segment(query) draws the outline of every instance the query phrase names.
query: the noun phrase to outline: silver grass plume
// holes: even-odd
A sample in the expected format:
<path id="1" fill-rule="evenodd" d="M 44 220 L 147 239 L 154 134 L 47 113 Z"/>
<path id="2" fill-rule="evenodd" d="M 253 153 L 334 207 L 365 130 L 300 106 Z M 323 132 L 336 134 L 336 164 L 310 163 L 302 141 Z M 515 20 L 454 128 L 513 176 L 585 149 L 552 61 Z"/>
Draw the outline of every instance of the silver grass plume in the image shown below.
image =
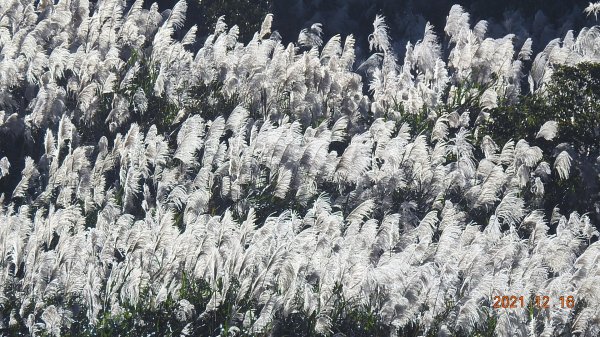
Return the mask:
<path id="1" fill-rule="evenodd" d="M 558 132 L 558 123 L 555 121 L 546 121 L 542 126 L 536 136 L 536 138 L 543 138 L 547 140 L 551 140 L 557 136 Z"/>

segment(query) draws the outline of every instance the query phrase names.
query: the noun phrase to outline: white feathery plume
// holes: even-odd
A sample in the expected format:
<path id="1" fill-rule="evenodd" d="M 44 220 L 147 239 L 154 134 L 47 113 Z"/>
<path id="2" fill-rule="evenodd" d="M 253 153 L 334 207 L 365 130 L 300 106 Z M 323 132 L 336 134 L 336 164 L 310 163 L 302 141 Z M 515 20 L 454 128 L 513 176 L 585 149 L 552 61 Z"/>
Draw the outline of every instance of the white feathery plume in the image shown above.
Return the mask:
<path id="1" fill-rule="evenodd" d="M 482 21 L 477 22 L 473 29 L 473 34 L 481 41 L 482 39 L 483 41 L 488 29 L 488 22 L 484 20 L 480 20 Z"/>
<path id="2" fill-rule="evenodd" d="M 338 34 L 332 37 L 324 46 L 322 49 L 320 57 L 321 57 L 321 60 L 330 60 L 335 58 L 339 58 L 342 53 L 341 36 Z"/>
<path id="3" fill-rule="evenodd" d="M 339 181 L 355 182 L 359 179 L 361 175 L 367 171 L 371 164 L 371 155 L 372 141 L 367 132 L 364 134 L 353 137 L 350 144 L 344 152 L 336 168 L 336 179 Z"/>
<path id="4" fill-rule="evenodd" d="M 323 44 L 322 35 L 322 23 L 314 23 L 310 28 L 306 28 L 301 31 L 298 38 L 298 44 L 302 46 L 313 47 L 319 47 Z"/>
<path id="5" fill-rule="evenodd" d="M 531 38 L 527 38 L 522 47 L 518 55 L 518 58 L 525 61 L 530 60 L 532 53 L 533 53 L 532 48 L 532 42 Z"/>
<path id="6" fill-rule="evenodd" d="M 560 154 L 555 158 L 554 168 L 557 172 L 560 178 L 560 179 L 564 180 L 568 178 L 569 176 L 570 171 L 571 167 L 571 162 L 572 158 L 571 157 L 567 151 L 563 151 L 559 153 Z"/>
<path id="7" fill-rule="evenodd" d="M 440 116 L 436 121 L 433 128 L 431 135 L 431 141 L 434 142 L 444 141 L 447 140 L 448 134 L 448 118 L 445 116 Z"/>
<path id="8" fill-rule="evenodd" d="M 281 167 L 277 175 L 277 182 L 275 188 L 274 196 L 281 199 L 285 199 L 286 195 L 290 188 L 290 184 L 292 180 L 292 172 L 288 169 L 284 167 Z"/>
<path id="9" fill-rule="evenodd" d="M 260 31 L 259 34 L 259 38 L 265 38 L 266 35 L 271 34 L 271 28 L 273 20 L 273 14 L 269 13 L 265 17 L 261 25 Z"/>
<path id="10" fill-rule="evenodd" d="M 236 135 L 240 133 L 244 132 L 247 125 L 249 116 L 250 114 L 248 110 L 241 106 L 237 106 L 231 113 L 226 123 L 226 129 L 231 131 Z"/>
<path id="11" fill-rule="evenodd" d="M 536 138 L 543 138 L 547 140 L 551 140 L 557 136 L 558 132 L 558 123 L 555 121 L 546 121 L 542 126 L 536 136 Z"/>
<path id="12" fill-rule="evenodd" d="M 595 19 L 597 20 L 598 11 L 599 13 L 600 11 L 600 2 L 596 2 L 596 3 L 589 2 L 589 4 L 584 10 L 585 13 L 589 16 L 590 14 L 594 14 Z"/>
<path id="13" fill-rule="evenodd" d="M 370 215 L 374 210 L 375 204 L 373 200 L 368 199 L 359 205 L 348 215 L 346 219 L 350 224 L 355 223 L 360 223 L 364 221 L 366 217 Z"/>
<path id="14" fill-rule="evenodd" d="M 483 152 L 486 158 L 492 160 L 493 162 L 497 162 L 498 158 L 498 157 L 497 153 L 499 149 L 497 145 L 489 135 L 485 135 L 482 140 L 481 145 L 481 149 Z"/>
<path id="15" fill-rule="evenodd" d="M 197 25 L 193 25 L 184 36 L 181 41 L 181 45 L 191 45 L 195 43 L 196 39 L 197 29 Z"/>
<path id="16" fill-rule="evenodd" d="M 63 115 L 59 123 L 58 133 L 57 148 L 60 151 L 65 146 L 67 141 L 69 141 L 69 151 L 70 153 L 72 138 L 73 140 L 73 135 L 75 131 L 75 127 L 68 117 L 65 115 Z"/>
<path id="17" fill-rule="evenodd" d="M 167 143 L 163 136 L 159 135 L 156 126 L 152 125 L 149 129 L 144 140 L 145 148 L 145 155 L 148 165 L 152 165 L 155 169 L 154 174 L 159 176 L 163 167 L 167 164 L 168 158 L 170 151 Z"/>
<path id="18" fill-rule="evenodd" d="M 38 173 L 34 160 L 30 157 L 27 156 L 25 159 L 25 166 L 22 171 L 21 178 L 20 182 L 18 183 L 13 192 L 13 198 L 21 198 L 25 197 L 28 189 L 29 189 L 32 178 L 36 177 Z"/>
<path id="19" fill-rule="evenodd" d="M 202 160 L 202 166 L 206 167 L 213 164 L 217 155 L 219 151 L 219 147 L 221 143 L 220 138 L 225 130 L 226 125 L 225 120 L 221 115 L 214 120 L 210 123 L 204 144 L 204 154 Z"/>
<path id="20" fill-rule="evenodd" d="M 176 30 L 184 26 L 187 8 L 187 4 L 185 0 L 181 0 L 176 3 L 171 11 L 169 16 L 164 25 L 169 28 L 173 28 Z"/>
<path id="21" fill-rule="evenodd" d="M 174 158 L 180 160 L 184 165 L 189 166 L 195 162 L 195 152 L 202 147 L 203 143 L 204 129 L 204 122 L 200 115 L 193 115 L 184 121 L 177 135 L 177 149 L 174 154 Z"/>
<path id="22" fill-rule="evenodd" d="M 451 41 L 457 41 L 460 37 L 460 35 L 470 31 L 469 24 L 469 19 L 470 17 L 468 13 L 464 12 L 463 8 L 459 5 L 453 5 L 447 18 L 446 23 L 444 30 L 451 38 Z"/>
<path id="23" fill-rule="evenodd" d="M 346 139 L 347 133 L 348 123 L 349 121 L 347 116 L 343 116 L 338 119 L 337 119 L 332 127 L 331 132 L 331 142 L 342 142 Z"/>
<path id="24" fill-rule="evenodd" d="M 524 211 L 524 207 L 525 205 L 522 199 L 518 197 L 515 193 L 506 194 L 496 209 L 495 213 L 498 219 L 501 219 L 509 225 L 514 226 L 519 223 L 525 214 Z"/>
<path id="25" fill-rule="evenodd" d="M 345 40 L 342 53 L 340 57 L 340 65 L 342 69 L 351 69 L 354 63 L 355 59 L 355 40 L 353 35 L 348 35 Z"/>
<path id="26" fill-rule="evenodd" d="M 10 164 L 10 163 L 7 157 L 2 157 L 4 158 L 0 159 L 0 179 L 1 179 L 7 175 L 9 174 Z"/>
<path id="27" fill-rule="evenodd" d="M 376 15 L 373 25 L 375 31 L 368 37 L 370 50 L 374 50 L 381 51 L 386 53 L 391 51 L 391 45 L 388 32 L 388 26 L 386 25 L 384 17 L 380 15 Z"/>
<path id="28" fill-rule="evenodd" d="M 147 111 L 148 107 L 148 100 L 144 92 L 141 88 L 138 88 L 133 96 L 133 102 L 136 110 L 140 112 L 142 115 Z"/>

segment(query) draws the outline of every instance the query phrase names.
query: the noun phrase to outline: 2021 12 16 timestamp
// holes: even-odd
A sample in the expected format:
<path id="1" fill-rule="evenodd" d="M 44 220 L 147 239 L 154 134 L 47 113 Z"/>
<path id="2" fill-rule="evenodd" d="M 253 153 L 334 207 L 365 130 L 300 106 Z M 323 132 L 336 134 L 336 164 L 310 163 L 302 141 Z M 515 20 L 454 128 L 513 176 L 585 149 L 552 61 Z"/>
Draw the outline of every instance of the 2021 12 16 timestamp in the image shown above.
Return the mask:
<path id="1" fill-rule="evenodd" d="M 495 309 L 513 309 L 530 307 L 534 307 L 540 309 L 549 309 L 553 307 L 557 307 L 567 309 L 571 309 L 575 307 L 575 297 L 571 295 L 565 296 L 559 296 L 556 298 L 544 295 L 537 295 L 529 297 L 512 295 L 504 295 L 502 296 L 493 296 L 492 307 Z"/>

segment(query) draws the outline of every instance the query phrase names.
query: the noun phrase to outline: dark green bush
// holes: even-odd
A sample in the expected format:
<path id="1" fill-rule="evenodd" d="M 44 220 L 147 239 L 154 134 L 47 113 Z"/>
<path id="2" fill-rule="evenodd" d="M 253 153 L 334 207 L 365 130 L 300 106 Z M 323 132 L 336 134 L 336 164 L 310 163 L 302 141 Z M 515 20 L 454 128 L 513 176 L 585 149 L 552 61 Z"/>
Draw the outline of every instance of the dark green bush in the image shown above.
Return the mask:
<path id="1" fill-rule="evenodd" d="M 590 63 L 582 63 L 576 66 L 560 66 L 554 72 L 548 85 L 539 92 L 522 97 L 517 105 L 503 105 L 490 112 L 491 119 L 484 127 L 484 133 L 489 134 L 501 147 L 509 140 L 524 139 L 543 150 L 545 161 L 552 165 L 557 154 L 564 149 L 568 149 L 573 160 L 571 174 L 567 180 L 553 179 L 545 183 L 544 208 L 549 216 L 555 206 L 566 212 L 577 211 L 581 213 L 595 209 L 595 219 L 600 221 L 600 208 L 599 180 L 600 166 L 597 159 L 600 154 L 600 64 Z M 544 123 L 552 120 L 558 123 L 558 136 L 550 141 L 535 136 Z"/>

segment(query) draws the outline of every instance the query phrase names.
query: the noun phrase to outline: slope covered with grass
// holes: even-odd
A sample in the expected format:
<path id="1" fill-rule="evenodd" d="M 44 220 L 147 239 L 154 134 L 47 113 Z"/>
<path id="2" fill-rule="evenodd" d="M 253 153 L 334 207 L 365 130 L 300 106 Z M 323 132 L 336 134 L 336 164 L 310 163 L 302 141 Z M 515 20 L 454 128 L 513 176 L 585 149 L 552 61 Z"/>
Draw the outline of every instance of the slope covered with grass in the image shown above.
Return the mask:
<path id="1" fill-rule="evenodd" d="M 320 24 L 301 30 L 297 43 L 282 44 L 269 15 L 248 43 L 239 42 L 238 29 L 221 19 L 201 47 L 195 47 L 196 28 L 174 35 L 184 24 L 187 5 L 181 0 L 170 10 L 160 12 L 156 4 L 145 10 L 141 2 L 101 1 L 91 10 L 87 1 L 44 2 L 1 0 L 0 11 L 0 332 L 9 335 L 334 335 L 492 335 L 597 336 L 600 331 L 599 313 L 598 172 L 597 90 L 600 28 L 590 27 L 554 40 L 539 53 L 533 55 L 531 39 L 515 46 L 514 37 L 488 38 L 486 21 L 473 22 L 461 6 L 452 6 L 444 28 L 446 43 L 427 24 L 421 38 L 406 45 L 403 58 L 398 57 L 384 17 L 376 15 L 368 42 L 372 53 L 366 62 L 355 62 L 355 38 L 336 35 L 324 42 Z M 493 309 L 494 296 L 524 296 L 523 306 Z M 533 305 L 536 296 L 548 296 L 554 305 L 547 310 Z M 572 306 L 558 300 L 572 295 Z"/>

